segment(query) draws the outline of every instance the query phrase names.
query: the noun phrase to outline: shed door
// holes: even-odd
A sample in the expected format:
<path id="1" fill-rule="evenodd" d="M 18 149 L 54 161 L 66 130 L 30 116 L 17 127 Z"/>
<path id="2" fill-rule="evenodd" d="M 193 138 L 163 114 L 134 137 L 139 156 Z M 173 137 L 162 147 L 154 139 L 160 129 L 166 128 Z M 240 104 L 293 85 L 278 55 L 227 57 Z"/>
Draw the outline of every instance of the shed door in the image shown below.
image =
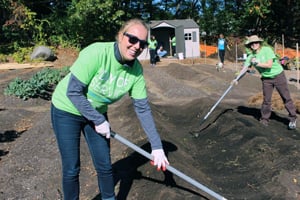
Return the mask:
<path id="1" fill-rule="evenodd" d="M 184 29 L 183 25 L 179 26 L 175 28 L 176 46 L 176 54 L 178 57 L 178 53 L 183 53 L 185 58 L 185 42 L 184 33 Z"/>
<path id="2" fill-rule="evenodd" d="M 198 57 L 199 55 L 199 45 L 197 41 L 198 40 L 197 36 L 197 32 L 194 30 L 185 30 L 185 55 L 187 58 L 190 57 Z"/>

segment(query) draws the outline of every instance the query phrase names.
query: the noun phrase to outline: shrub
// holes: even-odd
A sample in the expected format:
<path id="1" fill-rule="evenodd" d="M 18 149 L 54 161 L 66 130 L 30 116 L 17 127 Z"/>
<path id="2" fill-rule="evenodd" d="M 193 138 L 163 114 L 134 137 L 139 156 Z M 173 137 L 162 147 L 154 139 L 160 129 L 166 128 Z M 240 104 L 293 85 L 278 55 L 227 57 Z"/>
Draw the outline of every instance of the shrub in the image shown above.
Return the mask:
<path id="1" fill-rule="evenodd" d="M 66 67 L 60 70 L 56 69 L 44 68 L 44 69 L 40 71 L 33 75 L 30 79 L 26 80 L 23 80 L 18 77 L 8 84 L 4 91 L 5 96 L 6 95 L 13 95 L 24 100 L 26 100 L 30 98 L 37 98 L 39 97 L 48 100 L 50 99 L 52 93 L 55 86 L 69 71 L 69 67 Z"/>

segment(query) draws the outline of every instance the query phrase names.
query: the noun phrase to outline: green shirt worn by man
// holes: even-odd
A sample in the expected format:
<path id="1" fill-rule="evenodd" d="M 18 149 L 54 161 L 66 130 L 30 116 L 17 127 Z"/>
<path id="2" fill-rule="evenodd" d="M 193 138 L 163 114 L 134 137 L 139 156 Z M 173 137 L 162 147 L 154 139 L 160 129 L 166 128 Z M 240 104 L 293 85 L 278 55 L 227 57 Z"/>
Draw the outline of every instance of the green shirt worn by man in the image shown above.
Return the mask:
<path id="1" fill-rule="evenodd" d="M 157 47 L 157 40 L 153 40 L 149 39 L 148 42 L 149 45 L 148 46 L 149 49 L 155 50 Z"/>
<path id="2" fill-rule="evenodd" d="M 171 40 L 171 42 L 172 46 L 176 46 L 176 37 L 174 36 Z"/>

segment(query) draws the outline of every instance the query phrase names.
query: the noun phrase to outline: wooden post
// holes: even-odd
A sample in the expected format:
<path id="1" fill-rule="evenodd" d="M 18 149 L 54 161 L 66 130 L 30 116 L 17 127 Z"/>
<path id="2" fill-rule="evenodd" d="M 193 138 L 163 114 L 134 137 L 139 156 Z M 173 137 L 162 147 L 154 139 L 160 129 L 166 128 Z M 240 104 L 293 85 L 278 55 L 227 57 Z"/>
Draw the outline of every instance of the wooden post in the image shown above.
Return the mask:
<path id="1" fill-rule="evenodd" d="M 235 55 L 236 59 L 235 63 L 236 73 L 238 71 L 237 68 L 238 63 L 238 59 L 237 46 L 237 41 L 235 41 L 235 48 L 236 54 Z"/>
<path id="2" fill-rule="evenodd" d="M 282 55 L 283 53 L 282 58 L 285 56 L 285 51 L 284 53 L 285 48 L 284 41 L 284 34 L 282 34 Z"/>
<path id="3" fill-rule="evenodd" d="M 169 42 L 170 52 L 170 56 L 173 56 L 172 48 L 171 37 L 169 37 Z"/>
<path id="4" fill-rule="evenodd" d="M 296 43 L 296 61 L 297 75 L 297 88 L 299 91 L 299 52 L 298 43 Z"/>
<path id="5" fill-rule="evenodd" d="M 206 47 L 206 40 L 204 40 L 205 50 L 205 65 L 206 63 L 206 57 L 207 53 L 206 50 L 207 52 Z"/>

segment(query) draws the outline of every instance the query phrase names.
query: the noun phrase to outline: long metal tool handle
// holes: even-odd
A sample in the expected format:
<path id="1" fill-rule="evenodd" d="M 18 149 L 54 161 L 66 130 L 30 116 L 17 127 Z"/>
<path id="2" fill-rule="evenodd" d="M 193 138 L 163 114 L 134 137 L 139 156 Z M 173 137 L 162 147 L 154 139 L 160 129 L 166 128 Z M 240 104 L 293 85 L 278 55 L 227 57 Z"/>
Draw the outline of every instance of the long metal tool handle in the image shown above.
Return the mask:
<path id="1" fill-rule="evenodd" d="M 210 110 L 205 116 L 203 119 L 203 121 L 206 120 L 211 113 L 221 101 L 230 90 L 233 86 L 231 83 L 230 85 L 227 89 L 219 99 Z"/>
<path id="2" fill-rule="evenodd" d="M 212 112 L 221 101 L 231 89 L 233 86 L 232 82 L 229 87 L 227 89 L 219 99 L 210 110 L 205 116 L 202 121 L 201 124 L 205 121 Z M 234 80 L 239 80 L 246 74 L 244 73 L 245 74 L 241 74 Z"/>
<path id="3" fill-rule="evenodd" d="M 184 174 L 173 167 L 167 164 L 166 169 L 184 180 L 198 188 L 210 195 L 218 200 L 227 200 L 224 197 L 211 190 L 205 186 L 201 184 L 200 183 Z M 152 160 L 152 155 L 129 141 L 118 134 L 112 131 L 111 134 L 111 136 L 120 142 L 131 148 L 142 155 L 150 160 Z"/>

